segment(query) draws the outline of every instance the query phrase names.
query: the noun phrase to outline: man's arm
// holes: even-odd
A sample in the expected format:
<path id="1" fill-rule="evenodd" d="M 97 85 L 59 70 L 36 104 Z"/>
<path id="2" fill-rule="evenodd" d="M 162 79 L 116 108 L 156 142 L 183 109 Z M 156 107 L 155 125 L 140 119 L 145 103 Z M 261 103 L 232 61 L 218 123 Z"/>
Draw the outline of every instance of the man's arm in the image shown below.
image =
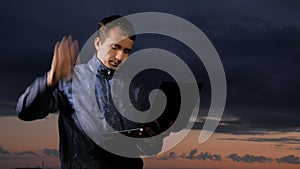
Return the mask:
<path id="1" fill-rule="evenodd" d="M 61 41 L 57 42 L 54 49 L 54 54 L 52 63 L 51 68 L 45 76 L 37 78 L 26 90 L 21 96 L 18 101 L 16 109 L 20 119 L 27 121 L 44 118 L 50 113 L 58 110 L 58 91 L 57 86 L 60 80 L 67 79 L 68 81 L 71 76 L 73 67 L 76 61 L 79 51 L 78 44 L 77 40 L 73 41 L 71 36 L 67 37 L 69 38 L 63 37 Z"/>
<path id="2" fill-rule="evenodd" d="M 18 117 L 23 120 L 28 121 L 39 119 L 41 119 L 47 116 L 50 112 L 54 112 L 58 110 L 57 91 L 56 87 L 54 90 L 52 87 L 47 86 L 47 77 L 46 75 L 42 77 L 38 77 L 25 91 L 21 96 L 18 101 L 16 108 L 17 114 L 18 112 Z"/>

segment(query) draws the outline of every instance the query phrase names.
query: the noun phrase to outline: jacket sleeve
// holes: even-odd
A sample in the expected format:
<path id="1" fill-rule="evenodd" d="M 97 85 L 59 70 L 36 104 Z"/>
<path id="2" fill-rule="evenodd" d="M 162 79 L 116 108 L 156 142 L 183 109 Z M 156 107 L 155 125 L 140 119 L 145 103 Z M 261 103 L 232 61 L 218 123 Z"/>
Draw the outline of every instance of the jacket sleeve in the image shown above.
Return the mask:
<path id="1" fill-rule="evenodd" d="M 28 121 L 45 118 L 49 113 L 54 112 L 58 110 L 58 92 L 57 88 L 52 88 L 47 86 L 47 75 L 44 75 L 46 76 L 36 78 L 34 82 L 30 85 L 20 97 L 17 103 L 16 109 L 18 116 L 21 120 Z"/>

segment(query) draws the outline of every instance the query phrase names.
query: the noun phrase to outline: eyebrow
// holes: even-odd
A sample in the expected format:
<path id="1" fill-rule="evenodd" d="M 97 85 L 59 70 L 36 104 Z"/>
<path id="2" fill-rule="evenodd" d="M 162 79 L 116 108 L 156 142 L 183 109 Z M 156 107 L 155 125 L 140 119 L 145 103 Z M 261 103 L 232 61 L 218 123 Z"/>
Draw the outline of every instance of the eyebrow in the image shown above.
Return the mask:
<path id="1" fill-rule="evenodd" d="M 113 45 L 117 47 L 119 49 L 121 49 L 123 47 L 119 44 L 113 44 L 115 43 L 111 44 L 112 47 Z M 133 48 L 131 48 L 125 48 L 122 50 L 128 50 L 129 53 L 132 49 Z"/>

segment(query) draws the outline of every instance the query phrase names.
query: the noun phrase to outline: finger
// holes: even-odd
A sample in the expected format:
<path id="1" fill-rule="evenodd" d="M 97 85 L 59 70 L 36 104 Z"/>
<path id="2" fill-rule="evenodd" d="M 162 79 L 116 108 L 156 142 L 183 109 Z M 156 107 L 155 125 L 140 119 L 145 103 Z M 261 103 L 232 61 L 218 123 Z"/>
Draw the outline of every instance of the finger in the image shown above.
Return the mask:
<path id="1" fill-rule="evenodd" d="M 52 85 L 55 83 L 56 83 L 56 79 L 57 75 L 56 76 L 57 71 L 56 70 L 57 66 L 57 62 L 58 52 L 59 40 L 55 45 L 53 55 L 51 66 L 51 68 L 47 75 L 48 75 L 47 80 L 47 84 L 51 86 Z"/>
<path id="2" fill-rule="evenodd" d="M 70 34 L 67 39 L 67 43 L 69 47 L 70 47 L 73 41 L 72 36 Z"/>
<path id="3" fill-rule="evenodd" d="M 68 65 L 70 56 L 68 43 L 66 37 L 63 37 L 63 38 L 58 49 L 59 57 L 58 70 L 60 73 L 60 78 L 64 78 L 65 77 L 69 74 L 70 70 L 68 69 L 70 69 Z"/>
<path id="4" fill-rule="evenodd" d="M 65 75 L 63 76 L 69 76 L 71 73 L 72 66 L 71 65 L 71 53 L 69 43 L 68 41 L 70 41 L 70 38 L 68 38 L 68 39 L 65 43 L 63 47 L 63 51 L 64 51 L 63 57 L 64 61 L 62 66 L 65 67 Z"/>
<path id="5" fill-rule="evenodd" d="M 54 59 L 55 59 L 54 64 L 54 68 L 53 70 L 55 75 L 54 79 L 55 77 L 54 81 L 60 80 L 59 79 L 61 75 L 61 73 L 59 69 L 60 69 L 60 64 L 61 60 L 60 57 L 60 53 L 59 49 L 60 51 L 61 42 L 57 42 L 57 45 L 55 51 L 56 49 L 55 53 L 56 52 Z"/>
<path id="6" fill-rule="evenodd" d="M 56 72 L 56 76 L 57 80 L 61 79 L 61 77 L 63 73 L 61 71 L 62 53 L 64 52 L 62 52 L 62 48 L 64 40 L 61 40 L 58 46 L 57 51 L 56 62 L 55 66 L 56 64 L 55 70 Z"/>
<path id="7" fill-rule="evenodd" d="M 61 38 L 61 43 L 65 43 L 66 39 L 67 39 L 66 36 L 63 36 L 62 40 Z"/>
<path id="8" fill-rule="evenodd" d="M 58 55 L 59 53 L 58 57 L 60 60 L 61 62 L 61 59 L 60 59 L 62 56 L 63 51 L 63 47 L 65 43 L 66 39 L 65 35 L 60 42 L 59 46 L 58 47 Z"/>
<path id="9" fill-rule="evenodd" d="M 79 51 L 78 42 L 76 39 L 72 44 L 70 48 L 71 52 L 71 62 L 72 66 L 74 66 L 76 61 L 79 54 Z"/>
<path id="10" fill-rule="evenodd" d="M 57 62 L 58 52 L 58 48 L 60 44 L 59 40 L 55 45 L 54 50 L 53 59 L 52 60 L 51 69 L 54 71 L 55 70 L 57 66 L 56 67 Z"/>

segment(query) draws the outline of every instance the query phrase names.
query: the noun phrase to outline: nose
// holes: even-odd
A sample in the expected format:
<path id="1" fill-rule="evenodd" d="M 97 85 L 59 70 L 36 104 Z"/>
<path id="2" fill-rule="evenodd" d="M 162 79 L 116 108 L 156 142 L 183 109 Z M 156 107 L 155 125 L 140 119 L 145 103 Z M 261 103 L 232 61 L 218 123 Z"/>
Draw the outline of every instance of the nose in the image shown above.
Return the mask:
<path id="1" fill-rule="evenodd" d="M 119 61 L 123 61 L 126 57 L 127 59 L 128 54 L 127 54 L 122 51 L 118 51 L 116 57 L 116 59 Z"/>

